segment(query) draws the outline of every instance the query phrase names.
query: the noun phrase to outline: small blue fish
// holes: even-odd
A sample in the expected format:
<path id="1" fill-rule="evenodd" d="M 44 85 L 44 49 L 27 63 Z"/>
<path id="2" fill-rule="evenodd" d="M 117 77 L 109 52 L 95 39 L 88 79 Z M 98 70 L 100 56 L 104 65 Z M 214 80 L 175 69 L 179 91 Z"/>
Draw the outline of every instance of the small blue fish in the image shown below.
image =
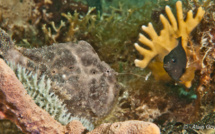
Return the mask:
<path id="1" fill-rule="evenodd" d="M 177 47 L 174 48 L 169 54 L 165 56 L 163 61 L 164 65 L 163 66 L 165 70 L 169 75 L 172 78 L 177 81 L 179 81 L 180 78 L 184 73 L 186 69 L 186 65 L 187 61 L 186 57 L 186 53 L 183 47 L 182 48 L 181 38 L 180 36 Z"/>

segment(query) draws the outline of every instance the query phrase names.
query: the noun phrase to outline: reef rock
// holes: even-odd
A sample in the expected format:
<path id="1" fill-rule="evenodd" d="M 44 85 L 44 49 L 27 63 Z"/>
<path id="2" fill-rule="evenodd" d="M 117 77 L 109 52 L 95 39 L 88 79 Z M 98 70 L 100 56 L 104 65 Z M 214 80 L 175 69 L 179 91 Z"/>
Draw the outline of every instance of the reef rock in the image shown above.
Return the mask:
<path id="1" fill-rule="evenodd" d="M 52 89 L 66 104 L 69 111 L 73 116 L 84 117 L 93 121 L 94 121 L 108 114 L 112 108 L 115 101 L 115 99 L 118 94 L 118 85 L 115 76 L 116 74 L 114 70 L 108 65 L 104 62 L 100 60 L 97 54 L 89 43 L 82 41 L 75 43 L 70 42 L 66 43 L 57 43 L 50 46 L 39 48 L 28 49 L 24 48 L 18 48 L 14 46 L 12 41 L 7 37 L 6 38 L 6 33 L 2 32 L 1 35 L 5 42 L 1 42 L 1 44 L 6 44 L 6 46 L 1 46 L 1 54 L 3 58 L 7 61 L 13 62 L 16 64 L 18 64 L 39 75 L 45 74 L 47 78 L 52 79 Z"/>
<path id="2" fill-rule="evenodd" d="M 105 123 L 101 125 L 92 131 L 87 134 L 160 134 L 160 130 L 157 125 L 154 124 L 154 123 L 139 121 L 135 120 L 131 120 L 131 121 L 120 122 L 112 123 Z"/>

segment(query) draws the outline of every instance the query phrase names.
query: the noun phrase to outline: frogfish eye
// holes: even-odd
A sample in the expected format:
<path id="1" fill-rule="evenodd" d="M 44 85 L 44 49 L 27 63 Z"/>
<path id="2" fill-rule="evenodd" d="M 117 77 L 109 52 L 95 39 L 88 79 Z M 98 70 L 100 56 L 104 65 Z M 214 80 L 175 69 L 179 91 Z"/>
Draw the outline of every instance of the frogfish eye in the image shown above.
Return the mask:
<path id="1" fill-rule="evenodd" d="M 172 58 L 171 61 L 172 63 L 176 63 L 177 60 L 174 58 Z"/>

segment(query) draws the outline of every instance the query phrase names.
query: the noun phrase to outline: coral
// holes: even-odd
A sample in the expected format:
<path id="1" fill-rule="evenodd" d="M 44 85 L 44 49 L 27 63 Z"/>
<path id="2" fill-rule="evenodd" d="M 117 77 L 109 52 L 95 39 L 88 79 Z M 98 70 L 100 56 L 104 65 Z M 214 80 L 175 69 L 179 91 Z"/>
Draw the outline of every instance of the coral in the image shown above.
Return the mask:
<path id="1" fill-rule="evenodd" d="M 138 33 L 139 26 L 144 22 L 148 22 L 150 18 L 150 10 L 146 10 L 151 8 L 157 4 L 154 3 L 149 3 L 138 5 L 138 7 L 133 6 L 133 8 L 127 6 L 132 4 L 129 4 L 124 5 L 117 2 L 113 1 L 116 5 L 109 5 L 112 7 L 108 8 L 106 7 L 104 15 L 100 16 L 93 13 L 94 9 L 93 11 L 85 5 L 84 6 L 83 1 L 78 2 L 70 1 L 59 1 L 48 3 L 44 3 L 44 1 L 35 1 L 35 6 L 31 17 L 29 21 L 32 27 L 27 27 L 14 30 L 9 30 L 4 27 L 5 30 L 10 32 L 15 40 L 17 45 L 27 47 L 36 47 L 53 44 L 55 42 L 66 42 L 71 41 L 84 40 L 88 42 L 95 48 L 101 59 L 109 63 L 114 63 L 117 68 L 118 64 L 117 61 L 120 60 L 124 62 L 128 60 L 130 65 L 133 64 L 134 56 L 127 56 L 132 48 L 131 44 L 136 41 L 136 37 Z M 61 25 L 62 23 L 66 26 Z M 129 1 L 125 2 L 128 3 Z"/>
<path id="2" fill-rule="evenodd" d="M 163 25 L 163 29 L 161 31 L 159 36 L 158 36 L 151 23 L 149 23 L 148 27 L 144 26 L 142 26 L 142 30 L 148 34 L 150 36 L 151 40 L 149 39 L 145 36 L 141 34 L 139 36 L 139 41 L 147 46 L 149 49 L 141 47 L 136 43 L 135 42 L 135 47 L 140 53 L 140 54 L 144 56 L 144 60 L 135 60 L 135 65 L 138 67 L 145 68 L 151 61 L 156 55 L 157 57 L 156 62 L 163 62 L 164 56 L 166 56 L 171 50 L 177 46 L 177 40 L 175 40 L 179 37 L 182 37 L 182 45 L 186 52 L 187 50 L 188 39 L 190 32 L 198 25 L 201 20 L 205 12 L 200 6 L 194 19 L 192 11 L 188 12 L 186 21 L 184 21 L 182 9 L 182 4 L 179 0 L 176 4 L 177 11 L 177 15 L 178 25 L 175 18 L 169 7 L 167 5 L 165 9 L 170 22 L 169 24 L 168 20 L 162 15 L 160 15 L 160 18 Z M 193 80 L 185 81 L 181 80 L 184 81 L 181 83 L 185 83 L 185 86 L 190 87 L 191 87 L 191 81 Z M 158 68 L 160 70 L 164 70 L 159 68 Z"/>
<path id="3" fill-rule="evenodd" d="M 64 21 L 61 21 L 60 25 L 57 29 L 54 22 L 51 22 L 52 28 L 56 34 L 52 34 L 52 31 L 50 27 L 48 28 L 47 28 L 45 23 L 42 27 L 42 29 L 45 35 L 45 42 L 49 44 L 53 44 L 51 43 L 56 42 L 57 38 L 59 38 L 60 34 L 60 29 L 61 31 L 62 27 L 66 26 L 65 25 Z"/>
<path id="4" fill-rule="evenodd" d="M 0 3 L 0 16 L 1 14 L 0 22 L 0 26 L 5 30 L 16 40 L 18 45 L 27 47 L 38 46 L 50 45 L 51 44 L 57 40 L 59 41 L 59 34 L 61 34 L 63 30 L 60 28 L 57 32 L 54 26 L 53 28 L 53 23 L 55 27 L 60 27 L 63 18 L 61 15 L 62 12 L 73 12 L 76 10 L 81 13 L 86 13 L 88 10 L 88 6 L 80 2 L 68 1 L 58 1 L 52 2 L 52 0 L 47 0 L 49 1 L 43 0 L 37 1 L 33 0 L 29 1 L 23 0 L 22 1 L 16 0 L 7 1 L 1 0 Z M 49 33 L 54 34 L 49 36 L 50 35 L 46 33 Z"/>
<path id="5" fill-rule="evenodd" d="M 9 29 L 3 26 L 3 29 L 10 33 L 18 46 L 30 47 L 38 47 L 46 45 L 50 45 L 56 42 L 66 42 L 71 41 L 84 40 L 90 43 L 94 47 L 96 51 L 100 56 L 101 59 L 110 64 L 116 69 L 118 68 L 119 64 L 119 60 L 123 62 L 123 68 L 128 71 L 126 64 L 133 65 L 133 60 L 135 59 L 135 55 L 127 56 L 130 54 L 130 50 L 134 49 L 131 44 L 135 42 L 138 34 L 138 30 L 142 23 L 148 23 L 151 17 L 151 8 L 159 6 L 160 3 L 157 4 L 156 1 L 151 2 L 147 2 L 138 0 L 138 5 L 136 2 L 128 1 L 102 1 L 102 5 L 104 5 L 103 15 L 99 16 L 93 13 L 95 9 L 91 12 L 87 5 L 86 6 L 86 1 L 75 2 L 75 0 L 56 1 L 54 3 L 52 0 L 46 1 L 40 0 L 42 1 L 34 1 L 34 5 L 33 8 L 28 8 L 28 12 L 32 12 L 32 15 L 28 17 L 28 25 L 20 26 L 19 27 L 15 25 L 15 29 Z M 71 19 L 70 14 L 72 17 L 72 22 Z M 63 23 L 64 25 L 60 25 Z"/>
<path id="6" fill-rule="evenodd" d="M 80 31 L 81 30 L 82 32 L 82 29 L 92 29 L 94 28 L 94 24 L 96 20 L 96 15 L 91 15 L 91 14 L 94 10 L 96 8 L 89 8 L 88 12 L 87 12 L 86 16 L 81 19 L 79 19 L 79 15 L 80 15 L 76 10 L 72 16 L 71 13 L 66 13 L 68 14 L 62 13 L 62 16 L 66 18 L 68 20 L 69 24 L 68 31 L 65 33 L 67 34 L 65 39 L 63 40 L 67 42 L 70 41 L 76 41 L 77 39 L 77 35 Z M 93 25 L 89 25 L 88 27 L 89 20 L 92 24 Z M 87 32 L 86 30 L 85 32 Z"/>
<path id="7" fill-rule="evenodd" d="M 88 133 L 91 134 L 98 133 L 107 134 L 127 134 L 131 133 L 142 134 L 160 134 L 160 130 L 157 125 L 153 124 L 154 123 L 139 121 L 132 120 L 130 121 L 121 122 L 111 123 L 106 123 L 101 125 L 92 131 Z"/>

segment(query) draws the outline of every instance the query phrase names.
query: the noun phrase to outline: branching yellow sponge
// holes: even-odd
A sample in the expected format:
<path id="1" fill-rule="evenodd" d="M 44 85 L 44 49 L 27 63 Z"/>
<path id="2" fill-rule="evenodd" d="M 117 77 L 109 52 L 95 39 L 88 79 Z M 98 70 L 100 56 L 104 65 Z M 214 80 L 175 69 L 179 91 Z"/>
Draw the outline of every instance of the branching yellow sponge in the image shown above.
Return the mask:
<path id="1" fill-rule="evenodd" d="M 142 26 L 142 30 L 148 34 L 151 39 L 149 39 L 145 36 L 142 34 L 139 35 L 139 41 L 151 49 L 148 49 L 144 48 L 135 43 L 135 47 L 144 58 L 141 60 L 135 60 L 135 65 L 138 67 L 143 68 L 147 67 L 151 60 L 156 56 L 157 56 L 156 60 L 159 62 L 163 62 L 164 57 L 172 50 L 177 46 L 177 39 L 178 37 L 182 37 L 182 45 L 186 53 L 187 51 L 187 47 L 188 39 L 189 35 L 194 28 L 199 24 L 205 12 L 200 6 L 195 17 L 193 17 L 193 13 L 191 9 L 187 14 L 187 17 L 185 21 L 184 20 L 181 1 L 177 1 L 176 5 L 177 15 L 177 21 L 173 14 L 169 6 L 165 6 L 165 10 L 168 17 L 169 21 L 162 15 L 160 15 L 160 19 L 163 25 L 163 29 L 161 30 L 160 35 L 157 34 L 153 27 L 151 23 L 150 22 L 146 28 L 146 26 Z"/>

